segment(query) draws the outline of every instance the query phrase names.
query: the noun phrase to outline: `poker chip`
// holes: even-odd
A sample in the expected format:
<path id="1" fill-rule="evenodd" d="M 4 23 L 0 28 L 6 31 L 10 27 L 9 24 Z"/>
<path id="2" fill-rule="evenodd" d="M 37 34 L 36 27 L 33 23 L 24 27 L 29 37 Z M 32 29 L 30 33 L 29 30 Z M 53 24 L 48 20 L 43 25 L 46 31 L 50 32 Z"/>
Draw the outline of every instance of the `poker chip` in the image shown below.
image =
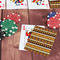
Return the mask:
<path id="1" fill-rule="evenodd" d="M 5 32 L 1 30 L 0 31 L 0 40 L 2 40 L 5 36 Z"/>
<path id="2" fill-rule="evenodd" d="M 48 19 L 55 16 L 57 13 L 58 12 L 50 12 L 47 17 Z"/>
<path id="3" fill-rule="evenodd" d="M 2 20 L 6 20 L 7 19 L 15 21 L 15 23 L 17 23 L 21 21 L 21 19 L 20 15 L 19 15 L 15 13 L 10 13 L 12 14 L 7 15 L 7 17 L 6 17 Z"/>
<path id="4" fill-rule="evenodd" d="M 1 23 L 2 21 L 0 19 L 0 29 L 1 27 Z"/>
<path id="5" fill-rule="evenodd" d="M 6 35 L 7 36 L 11 36 L 16 32 L 17 32 L 18 27 L 17 26 L 13 20 L 7 20 L 9 19 L 2 21 L 1 26 L 1 30 L 4 31 L 5 31 Z"/>
<path id="6" fill-rule="evenodd" d="M 55 29 L 60 27 L 60 13 L 57 13 L 55 16 L 48 19 L 47 22 L 48 27 Z"/>
<path id="7" fill-rule="evenodd" d="M 7 19 L 7 17 L 5 17 L 4 19 L 3 17 L 3 21 Z"/>

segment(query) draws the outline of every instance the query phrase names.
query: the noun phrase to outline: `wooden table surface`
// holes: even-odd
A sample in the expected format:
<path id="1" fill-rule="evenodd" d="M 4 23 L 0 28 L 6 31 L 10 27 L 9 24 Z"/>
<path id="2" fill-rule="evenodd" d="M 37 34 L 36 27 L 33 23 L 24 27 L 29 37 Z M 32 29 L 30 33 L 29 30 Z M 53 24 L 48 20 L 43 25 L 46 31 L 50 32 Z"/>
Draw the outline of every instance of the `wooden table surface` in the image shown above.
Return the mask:
<path id="1" fill-rule="evenodd" d="M 10 37 L 6 37 L 2 40 L 1 47 L 1 60 L 60 60 L 60 37 L 58 32 L 56 39 L 54 43 L 54 45 L 51 52 L 50 56 L 48 58 L 38 54 L 29 52 L 30 51 L 25 52 L 23 51 L 19 51 L 19 45 L 20 37 L 21 25 L 24 24 L 33 24 L 38 25 L 36 24 L 41 25 L 42 25 L 46 26 L 47 16 L 47 14 L 51 11 L 53 11 L 60 12 L 60 9 L 56 9 L 42 10 L 32 10 L 24 9 L 26 10 L 22 9 L 24 10 L 0 10 L 0 18 L 2 21 L 4 17 L 11 13 L 16 13 L 21 15 L 21 22 L 20 22 L 17 24 L 18 28 L 18 30 L 14 35 Z M 56 29 L 57 33 L 59 30 L 60 29 Z M 29 13 L 29 14 L 28 15 L 28 13 Z M 50 28 L 49 27 L 49 29 L 50 29 Z"/>

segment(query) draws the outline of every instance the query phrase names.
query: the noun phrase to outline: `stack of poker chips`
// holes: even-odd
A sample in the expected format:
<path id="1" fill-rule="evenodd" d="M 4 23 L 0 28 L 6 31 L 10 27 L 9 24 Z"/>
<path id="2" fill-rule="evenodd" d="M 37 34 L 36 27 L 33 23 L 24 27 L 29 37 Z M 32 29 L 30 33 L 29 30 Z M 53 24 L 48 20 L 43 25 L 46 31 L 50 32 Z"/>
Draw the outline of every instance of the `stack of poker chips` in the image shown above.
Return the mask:
<path id="1" fill-rule="evenodd" d="M 37 3 L 37 5 L 41 5 L 41 2 L 44 0 L 33 0 L 31 1 Z"/>
<path id="2" fill-rule="evenodd" d="M 21 5 L 19 4 L 25 0 L 9 0 L 15 3 L 17 5 Z"/>
<path id="3" fill-rule="evenodd" d="M 2 40 L 5 36 L 5 32 L 1 30 L 1 23 L 2 21 L 0 19 L 0 40 Z"/>
<path id="4" fill-rule="evenodd" d="M 53 8 L 60 8 L 60 1 L 58 0 L 51 0 L 49 1 L 50 3 L 50 7 Z"/>
<path id="5" fill-rule="evenodd" d="M 41 55 L 46 56 L 48 57 L 50 54 L 51 50 L 53 46 L 53 44 L 55 40 L 55 38 L 57 34 L 57 32 L 49 30 L 48 29 L 37 26 L 36 25 L 32 31 L 31 31 L 29 35 L 30 35 L 28 39 L 28 42 L 26 44 L 24 49 L 28 50 L 28 51 L 36 53 Z"/>
<path id="6" fill-rule="evenodd" d="M 3 19 L 3 21 L 0 20 L 0 40 L 1 40 L 6 36 L 7 37 L 11 36 L 17 32 L 18 28 L 18 26 L 16 25 L 19 21 L 20 23 L 21 18 L 20 15 L 19 15 L 15 13 L 12 13 L 8 15 Z"/>
<path id="7" fill-rule="evenodd" d="M 48 18 L 47 22 L 47 26 L 53 29 L 59 28 L 60 26 L 60 13 L 58 12 L 50 12 L 47 17 Z"/>

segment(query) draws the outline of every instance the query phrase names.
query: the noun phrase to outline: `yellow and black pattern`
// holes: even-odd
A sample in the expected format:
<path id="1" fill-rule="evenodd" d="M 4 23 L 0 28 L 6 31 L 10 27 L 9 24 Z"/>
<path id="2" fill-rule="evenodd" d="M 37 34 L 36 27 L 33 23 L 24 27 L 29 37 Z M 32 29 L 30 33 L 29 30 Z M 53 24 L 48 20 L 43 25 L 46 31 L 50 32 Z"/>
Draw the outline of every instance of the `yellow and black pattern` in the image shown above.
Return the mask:
<path id="1" fill-rule="evenodd" d="M 33 30 L 32 29 L 31 34 L 27 43 L 26 44 L 25 49 L 32 52 L 45 56 L 49 56 L 51 51 L 51 49 L 53 46 L 54 41 L 57 34 L 58 33 L 44 28 L 38 27 L 40 26 L 35 26 Z"/>
<path id="2" fill-rule="evenodd" d="M 53 8 L 60 8 L 60 1 L 50 1 L 50 7 Z"/>

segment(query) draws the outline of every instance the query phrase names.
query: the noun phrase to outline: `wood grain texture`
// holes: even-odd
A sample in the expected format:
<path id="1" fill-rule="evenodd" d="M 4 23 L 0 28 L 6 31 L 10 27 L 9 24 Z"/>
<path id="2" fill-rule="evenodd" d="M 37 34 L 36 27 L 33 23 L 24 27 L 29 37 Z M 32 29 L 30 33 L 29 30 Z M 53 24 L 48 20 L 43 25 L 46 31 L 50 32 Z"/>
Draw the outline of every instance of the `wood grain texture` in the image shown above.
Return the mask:
<path id="1" fill-rule="evenodd" d="M 0 21 L 1 19 L 1 14 L 2 10 L 0 10 Z"/>
<path id="2" fill-rule="evenodd" d="M 38 25 L 36 24 L 41 25 L 43 25 L 47 27 L 45 28 L 51 29 L 49 28 L 48 28 L 46 24 L 47 19 L 47 15 L 48 13 L 53 11 L 58 12 L 60 12 L 60 9 L 51 9 L 47 10 L 29 10 L 30 22 L 30 24 L 33 24 Z M 56 39 L 54 43 L 54 45 L 52 49 L 51 53 L 49 57 L 45 57 L 38 54 L 34 54 L 33 52 L 33 60 L 60 60 L 60 47 L 59 49 L 60 45 L 60 40 L 59 31 L 58 33 L 59 29 L 54 30 L 58 32 Z M 52 28 L 51 30 L 53 30 Z"/>
<path id="3" fill-rule="evenodd" d="M 2 41 L 2 47 L 1 50 L 2 48 L 1 56 L 1 60 L 32 60 L 32 57 L 30 52 L 19 51 L 19 47 L 20 35 L 21 25 L 24 24 L 28 24 L 28 10 L 3 10 L 3 17 L 4 17 L 11 13 L 16 13 L 21 15 L 21 21 L 17 24 L 18 28 L 18 30 L 13 36 L 9 37 L 5 37 Z M 22 36 L 22 38 L 23 38 L 23 37 Z"/>
<path id="4" fill-rule="evenodd" d="M 60 38 L 59 34 L 58 34 L 54 43 L 54 45 L 51 52 L 50 56 L 48 58 L 40 55 L 39 54 L 35 54 L 30 52 L 19 51 L 19 45 L 20 37 L 21 25 L 24 24 L 29 24 L 27 23 L 38 25 L 36 24 L 41 25 L 45 25 L 46 27 L 47 16 L 48 13 L 52 11 L 60 12 L 60 9 L 51 9 L 47 10 L 29 10 L 29 15 L 28 14 L 28 10 L 3 10 L 3 14 L 2 18 L 3 18 L 9 14 L 12 13 L 16 13 L 21 15 L 21 22 L 20 22 L 17 24 L 18 28 L 18 30 L 14 35 L 10 37 L 5 37 L 2 41 L 2 42 L 1 46 L 2 44 L 1 49 L 1 60 L 60 60 L 60 47 L 59 49 L 60 45 Z M 59 29 L 56 29 L 57 33 Z M 0 13 L 0 17 L 1 19 L 1 15 Z M 47 27 L 49 30 L 50 28 Z M 52 28 L 51 30 L 53 30 Z M 28 18 L 29 17 L 29 20 Z"/>

